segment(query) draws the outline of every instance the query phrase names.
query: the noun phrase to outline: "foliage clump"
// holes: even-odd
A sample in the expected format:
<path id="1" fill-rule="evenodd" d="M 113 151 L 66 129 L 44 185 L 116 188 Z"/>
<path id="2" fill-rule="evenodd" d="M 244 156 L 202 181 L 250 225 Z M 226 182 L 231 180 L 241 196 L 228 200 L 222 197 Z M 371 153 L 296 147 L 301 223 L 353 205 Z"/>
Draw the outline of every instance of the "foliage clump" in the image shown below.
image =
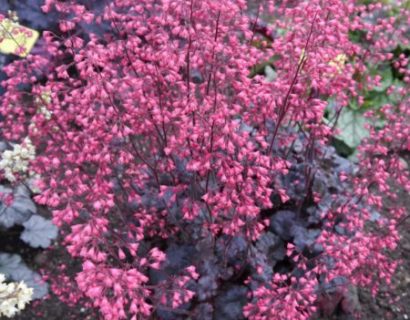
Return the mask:
<path id="1" fill-rule="evenodd" d="M 390 260 L 386 249 L 394 249 L 399 239 L 396 226 L 405 215 L 405 210 L 390 202 L 386 215 L 377 214 L 384 206 L 383 199 L 394 199 L 396 185 L 410 189 L 408 173 L 400 160 L 400 152 L 410 149 L 408 88 L 391 85 L 388 92 L 403 97 L 393 104 L 386 104 L 374 115 L 386 121 L 382 128 L 368 126 L 368 134 L 360 137 L 359 162 L 354 166 L 336 153 L 331 144 L 338 119 L 353 101 L 359 106 L 364 103 L 363 88 L 380 86 L 380 79 L 367 72 L 370 64 L 395 59 L 391 52 L 406 39 L 408 10 L 398 7 L 401 13 L 394 19 L 386 14 L 392 5 L 373 4 L 361 5 L 352 0 L 262 1 L 252 16 L 244 0 L 180 0 L 102 1 L 97 5 L 84 5 L 79 1 L 46 0 L 43 10 L 61 13 L 60 34 L 44 32 L 44 55 L 33 55 L 6 67 L 9 79 L 2 83 L 7 90 L 1 104 L 3 136 L 16 143 L 28 136 L 37 152 L 29 167 L 41 177 L 35 202 L 53 208 L 53 221 L 63 232 L 65 245 L 72 258 L 82 261 L 82 269 L 72 279 L 79 287 L 69 295 L 72 304 L 87 297 L 106 319 L 147 318 L 154 314 L 162 319 L 307 319 L 318 311 L 320 297 L 335 291 L 346 292 L 351 285 L 371 287 L 375 294 L 381 281 L 389 282 L 397 264 Z M 272 76 L 268 79 L 254 70 L 263 61 L 268 61 Z M 351 32 L 365 32 L 365 43 L 352 41 Z M 46 112 L 38 112 L 38 103 L 47 92 Z M 264 16 L 274 17 L 273 22 L 262 27 L 261 22 Z"/>

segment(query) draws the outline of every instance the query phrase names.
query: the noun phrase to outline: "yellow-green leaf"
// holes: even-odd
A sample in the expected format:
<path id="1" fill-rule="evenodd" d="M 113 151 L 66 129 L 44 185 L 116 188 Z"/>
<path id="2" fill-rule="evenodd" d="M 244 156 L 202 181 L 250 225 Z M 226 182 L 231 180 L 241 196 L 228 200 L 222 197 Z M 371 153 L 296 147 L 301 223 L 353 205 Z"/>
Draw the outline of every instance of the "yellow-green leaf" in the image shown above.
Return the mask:
<path id="1" fill-rule="evenodd" d="M 22 26 L 18 23 L 12 20 L 6 18 L 0 21 L 0 52 L 7 54 L 15 54 L 21 57 L 26 57 L 30 52 L 34 46 L 36 42 L 39 37 L 39 32 L 35 30 Z"/>

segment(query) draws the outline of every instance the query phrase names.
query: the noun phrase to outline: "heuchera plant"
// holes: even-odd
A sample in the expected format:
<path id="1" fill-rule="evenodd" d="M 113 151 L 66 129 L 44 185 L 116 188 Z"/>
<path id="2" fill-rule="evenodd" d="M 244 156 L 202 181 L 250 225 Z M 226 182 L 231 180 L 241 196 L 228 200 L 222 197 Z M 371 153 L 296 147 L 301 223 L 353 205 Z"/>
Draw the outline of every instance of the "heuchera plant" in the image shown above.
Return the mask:
<path id="1" fill-rule="evenodd" d="M 391 86 L 390 91 L 403 97 L 397 105 L 385 105 L 377 116 L 383 118 L 385 125 L 381 130 L 370 129 L 370 135 L 360 148 L 359 163 L 354 168 L 328 146 L 335 131 L 322 117 L 329 97 L 336 101 L 336 118 L 352 98 L 363 103 L 360 93 L 363 86 L 378 86 L 381 80 L 367 72 L 367 67 L 376 61 L 397 59 L 390 52 L 400 43 L 406 43 L 409 30 L 409 13 L 403 5 L 362 4 L 352 0 L 260 1 L 252 13 L 245 0 L 120 0 L 93 2 L 46 0 L 42 10 L 61 14 L 60 34 L 45 32 L 43 54 L 33 54 L 6 67 L 9 79 L 1 83 L 7 90 L 1 101 L 2 133 L 9 141 L 18 142 L 29 137 L 36 149 L 36 158 L 30 162 L 30 169 L 41 176 L 38 186 L 42 191 L 34 200 L 53 209 L 53 222 L 61 228 L 66 248 L 72 257 L 82 262 L 82 269 L 74 277 L 70 292 L 54 283 L 53 289 L 74 304 L 82 298 L 89 298 L 105 319 L 146 319 L 154 314 L 163 319 L 306 319 L 316 312 L 320 298 L 332 288 L 344 293 L 350 285 L 370 287 L 375 294 L 380 283 L 389 281 L 397 264 L 389 260 L 386 249 L 394 249 L 399 239 L 396 227 L 406 216 L 395 200 L 397 187 L 410 188 L 408 174 L 400 157 L 401 151 L 410 149 L 408 89 Z M 272 61 L 276 73 L 269 82 L 254 69 L 262 61 Z M 365 43 L 350 41 L 351 32 L 364 33 Z M 388 16 L 392 6 L 401 12 L 395 17 Z M 398 62 L 405 69 L 405 57 Z"/>

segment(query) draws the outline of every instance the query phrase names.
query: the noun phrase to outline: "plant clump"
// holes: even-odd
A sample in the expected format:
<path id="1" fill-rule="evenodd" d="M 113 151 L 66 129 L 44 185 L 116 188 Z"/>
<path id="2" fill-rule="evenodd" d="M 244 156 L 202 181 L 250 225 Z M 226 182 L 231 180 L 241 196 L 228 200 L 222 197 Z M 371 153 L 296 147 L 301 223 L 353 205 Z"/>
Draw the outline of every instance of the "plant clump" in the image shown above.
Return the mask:
<path id="1" fill-rule="evenodd" d="M 352 286 L 370 287 L 375 295 L 381 282 L 389 282 L 397 264 L 389 258 L 388 251 L 395 249 L 399 240 L 397 225 L 406 215 L 405 209 L 394 202 L 397 186 L 410 190 L 409 175 L 399 156 L 410 149 L 409 130 L 409 78 L 402 80 L 408 86 L 388 85 L 389 94 L 402 97 L 362 116 L 370 121 L 360 121 L 367 131 L 347 146 L 357 148 L 357 162 L 353 163 L 340 156 L 331 144 L 338 136 L 337 122 L 354 102 L 358 108 L 365 103 L 364 91 L 381 85 L 381 79 L 368 70 L 380 61 L 394 61 L 398 43 L 406 43 L 410 15 L 407 9 L 399 4 L 362 4 L 354 0 L 260 1 L 253 13 L 244 0 L 143 0 L 139 1 L 121 0 L 95 2 L 45 0 L 43 11 L 60 13 L 59 33 L 43 32 L 44 54 L 32 54 L 5 67 L 8 79 L 1 83 L 7 90 L 1 99 L 2 135 L 11 142 L 17 143 L 28 137 L 37 153 L 29 162 L 30 169 L 40 177 L 37 186 L 41 191 L 34 200 L 53 209 L 53 223 L 60 228 L 63 244 L 71 256 L 81 262 L 82 269 L 66 278 L 67 282 L 52 284 L 55 292 L 65 292 L 59 285 L 72 287 L 68 301 L 74 304 L 85 298 L 107 319 L 147 319 L 154 315 L 161 319 L 308 319 L 322 311 L 321 298 L 335 293 L 346 294 Z M 39 246 L 49 244 L 49 239 L 35 239 L 36 235 L 49 225 L 43 221 L 24 222 L 34 232 L 32 242 Z M 268 67 L 269 77 L 259 70 L 262 62 Z M 400 11 L 396 18 L 388 15 L 392 9 Z M 381 127 L 370 120 L 383 120 Z"/>

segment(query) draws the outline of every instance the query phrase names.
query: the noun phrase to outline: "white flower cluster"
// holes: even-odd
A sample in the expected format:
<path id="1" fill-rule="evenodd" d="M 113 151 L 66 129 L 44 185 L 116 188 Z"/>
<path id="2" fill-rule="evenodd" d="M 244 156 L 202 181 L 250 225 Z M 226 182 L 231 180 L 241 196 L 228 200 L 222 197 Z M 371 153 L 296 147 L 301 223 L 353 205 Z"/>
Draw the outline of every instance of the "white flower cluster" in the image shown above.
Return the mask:
<path id="1" fill-rule="evenodd" d="M 42 114 L 46 120 L 51 120 L 53 112 L 48 109 L 48 105 L 50 105 L 52 100 L 50 91 L 45 91 L 39 96 L 35 97 L 35 102 L 37 106 L 37 112 L 38 114 Z M 38 130 L 34 121 L 29 124 L 29 129 L 33 132 L 37 134 Z"/>
<path id="2" fill-rule="evenodd" d="M 38 106 L 37 112 L 44 115 L 42 116 L 44 116 L 46 120 L 50 120 L 52 115 L 52 113 L 47 107 L 51 102 L 51 96 L 50 92 L 46 91 L 48 92 L 43 92 L 40 97 L 36 97 L 36 102 Z"/>
<path id="3" fill-rule="evenodd" d="M 32 288 L 28 288 L 24 282 L 22 281 L 18 283 L 14 282 L 9 283 L 5 283 L 5 276 L 2 274 L 0 274 L 0 317 L 3 316 L 10 318 L 12 317 L 21 310 L 24 309 L 25 305 L 31 301 L 33 290 Z"/>
<path id="4" fill-rule="evenodd" d="M 48 110 L 45 106 L 41 106 L 38 108 L 38 112 L 44 115 L 44 116 L 46 120 L 50 120 L 52 115 L 52 112 Z"/>
<path id="5" fill-rule="evenodd" d="M 2 152 L 2 158 L 0 162 L 0 170 L 4 170 L 5 178 L 11 182 L 12 182 L 16 179 L 14 174 L 19 173 L 26 173 L 28 169 L 29 161 L 34 159 L 35 155 L 35 149 L 30 139 L 27 136 L 21 145 L 17 144 L 13 144 L 13 150 L 6 150 Z"/>

